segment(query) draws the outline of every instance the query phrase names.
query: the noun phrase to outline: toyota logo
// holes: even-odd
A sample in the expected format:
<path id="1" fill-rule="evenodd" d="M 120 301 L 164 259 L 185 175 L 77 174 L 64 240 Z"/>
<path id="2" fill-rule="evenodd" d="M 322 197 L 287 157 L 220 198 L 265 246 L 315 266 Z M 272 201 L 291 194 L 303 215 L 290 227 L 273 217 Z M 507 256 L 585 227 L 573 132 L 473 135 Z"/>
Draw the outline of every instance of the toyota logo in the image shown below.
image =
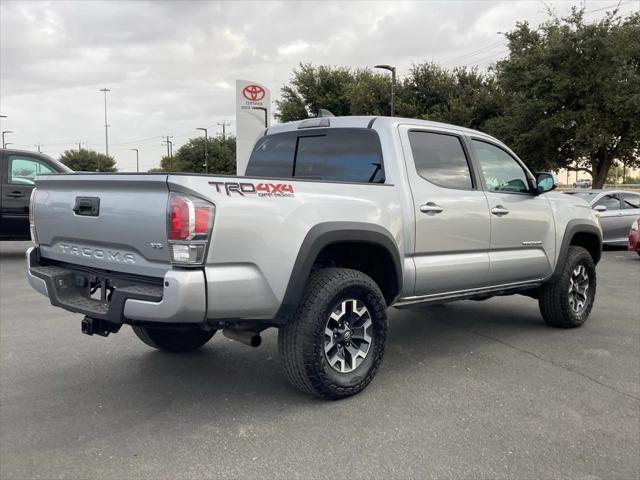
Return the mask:
<path id="1" fill-rule="evenodd" d="M 258 101 L 263 99 L 266 93 L 264 88 L 258 85 L 247 85 L 242 91 L 243 96 L 247 99 L 251 101 Z"/>

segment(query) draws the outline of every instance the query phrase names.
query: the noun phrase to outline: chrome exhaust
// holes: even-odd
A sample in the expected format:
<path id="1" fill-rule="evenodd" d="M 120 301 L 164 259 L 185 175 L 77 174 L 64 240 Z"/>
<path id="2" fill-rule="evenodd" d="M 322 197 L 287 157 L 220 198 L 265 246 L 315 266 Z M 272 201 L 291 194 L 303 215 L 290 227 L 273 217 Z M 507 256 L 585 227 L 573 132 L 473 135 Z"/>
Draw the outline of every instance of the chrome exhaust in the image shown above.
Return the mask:
<path id="1" fill-rule="evenodd" d="M 232 340 L 240 342 L 244 344 L 252 347 L 256 347 L 260 346 L 262 340 L 260 334 L 255 332 L 238 330 L 232 329 L 223 329 L 222 332 L 224 336 Z"/>

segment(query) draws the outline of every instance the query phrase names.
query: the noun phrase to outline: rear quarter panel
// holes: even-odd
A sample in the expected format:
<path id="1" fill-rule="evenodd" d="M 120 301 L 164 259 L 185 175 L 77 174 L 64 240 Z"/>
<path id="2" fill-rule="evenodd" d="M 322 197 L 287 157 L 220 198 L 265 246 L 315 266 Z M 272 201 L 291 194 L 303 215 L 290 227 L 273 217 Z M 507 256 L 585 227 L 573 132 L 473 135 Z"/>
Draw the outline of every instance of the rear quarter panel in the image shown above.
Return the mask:
<path id="1" fill-rule="evenodd" d="M 307 234 L 314 226 L 327 222 L 355 222 L 372 224 L 384 228 L 395 241 L 401 258 L 405 257 L 409 240 L 403 219 L 408 218 L 404 209 L 411 203 L 403 201 L 401 190 L 395 183 L 377 184 L 277 180 L 246 177 L 218 177 L 173 175 L 169 177 L 169 190 L 192 194 L 212 202 L 216 207 L 215 218 L 205 271 L 208 283 L 209 317 L 269 318 L 275 315 L 284 297 L 296 259 Z M 289 184 L 294 191 L 285 195 L 263 195 L 259 193 L 247 193 L 227 192 L 224 186 L 214 182 L 240 182 L 249 184 Z"/>

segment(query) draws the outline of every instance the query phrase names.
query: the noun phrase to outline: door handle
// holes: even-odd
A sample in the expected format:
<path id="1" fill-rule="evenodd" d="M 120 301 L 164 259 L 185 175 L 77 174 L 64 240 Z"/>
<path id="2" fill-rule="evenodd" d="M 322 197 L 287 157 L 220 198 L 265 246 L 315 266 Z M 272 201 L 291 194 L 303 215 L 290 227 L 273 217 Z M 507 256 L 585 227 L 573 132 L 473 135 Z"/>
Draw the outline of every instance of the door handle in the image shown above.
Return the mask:
<path id="1" fill-rule="evenodd" d="M 438 205 L 434 202 L 427 202 L 427 203 L 420 206 L 420 211 L 427 214 L 434 215 L 442 212 L 443 208 Z"/>
<path id="2" fill-rule="evenodd" d="M 509 212 L 509 210 L 508 210 L 501 205 L 498 205 L 491 209 L 491 213 L 494 215 L 499 216 L 507 215 Z"/>
<path id="3" fill-rule="evenodd" d="M 7 197 L 16 198 L 20 198 L 25 196 L 25 194 L 21 192 L 17 191 L 16 191 L 5 194 Z"/>

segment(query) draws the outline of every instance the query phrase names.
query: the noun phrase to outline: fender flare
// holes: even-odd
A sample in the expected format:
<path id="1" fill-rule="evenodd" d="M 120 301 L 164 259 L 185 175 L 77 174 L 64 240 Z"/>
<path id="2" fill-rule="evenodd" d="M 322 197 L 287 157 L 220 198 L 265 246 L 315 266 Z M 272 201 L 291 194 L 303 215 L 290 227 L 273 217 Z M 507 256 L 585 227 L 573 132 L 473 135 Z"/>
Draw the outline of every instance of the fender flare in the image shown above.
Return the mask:
<path id="1" fill-rule="evenodd" d="M 304 293 L 307 280 L 311 273 L 313 265 L 320 252 L 326 247 L 332 244 L 344 242 L 360 242 L 373 244 L 384 248 L 392 258 L 397 280 L 397 291 L 399 296 L 402 288 L 402 265 L 399 250 L 393 236 L 385 229 L 377 225 L 363 222 L 324 222 L 316 225 L 309 230 L 298 252 L 281 305 L 276 315 L 277 323 L 286 323 L 295 312 Z"/>
<path id="2" fill-rule="evenodd" d="M 560 275 L 566 259 L 571 242 L 574 236 L 579 233 L 584 233 L 596 236 L 599 243 L 599 248 L 597 254 L 594 258 L 594 263 L 597 264 L 601 258 L 602 248 L 602 234 L 600 229 L 593 224 L 587 223 L 580 219 L 573 219 L 567 223 L 554 270 L 550 280 L 556 279 Z"/>

